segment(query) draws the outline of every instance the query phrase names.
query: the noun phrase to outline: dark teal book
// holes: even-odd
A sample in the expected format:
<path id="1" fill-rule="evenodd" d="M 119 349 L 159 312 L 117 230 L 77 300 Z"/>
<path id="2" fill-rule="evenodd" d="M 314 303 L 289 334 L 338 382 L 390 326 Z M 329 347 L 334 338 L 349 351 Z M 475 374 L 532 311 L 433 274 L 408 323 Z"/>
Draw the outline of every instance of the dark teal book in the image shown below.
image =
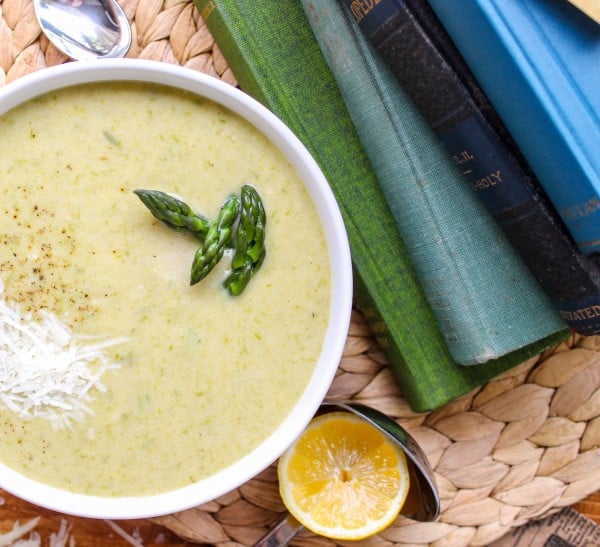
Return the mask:
<path id="1" fill-rule="evenodd" d="M 458 366 L 452 359 L 419 282 L 407 251 L 346 108 L 336 83 L 327 65 L 300 3 L 295 0 L 196 0 L 196 5 L 243 90 L 267 106 L 289 126 L 309 149 L 326 176 L 339 203 L 348 233 L 355 270 L 355 301 L 369 322 L 376 338 L 389 361 L 389 367 L 411 407 L 418 412 L 432 410 L 473 389 L 564 338 L 564 332 L 548 337 L 502 358 L 474 367 Z"/>
<path id="2" fill-rule="evenodd" d="M 337 0 L 301 0 L 318 42 L 339 88 L 355 127 L 388 203 L 449 349 L 456 363 L 474 365 L 499 357 L 566 328 L 564 323 L 544 292 L 517 255 L 492 217 L 464 181 L 461 173 L 451 160 L 434 132 L 414 105 L 393 74 L 362 34 L 353 18 Z"/>
<path id="3" fill-rule="evenodd" d="M 447 0 L 430 0 L 429 3 L 443 24 L 537 177 L 541 185 L 581 250 L 586 253 L 600 252 L 600 26 L 574 6 L 563 0 L 463 0 L 459 11 Z"/>
<path id="4" fill-rule="evenodd" d="M 449 156 L 462 171 L 464 178 L 488 209 L 526 265 L 549 297 L 567 325 L 582 335 L 600 334 L 600 266 L 598 258 L 584 255 L 577 246 L 484 94 L 431 9 L 425 0 L 381 0 L 376 3 L 364 3 L 351 0 L 342 0 L 358 24 L 442 142 Z"/>

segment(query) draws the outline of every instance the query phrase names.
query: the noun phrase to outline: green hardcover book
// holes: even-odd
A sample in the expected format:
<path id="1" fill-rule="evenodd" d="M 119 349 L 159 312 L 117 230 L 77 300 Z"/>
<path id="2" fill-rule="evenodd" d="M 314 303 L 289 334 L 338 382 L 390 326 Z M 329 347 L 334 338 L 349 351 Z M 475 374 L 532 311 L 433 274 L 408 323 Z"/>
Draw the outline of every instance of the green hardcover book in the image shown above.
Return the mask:
<path id="1" fill-rule="evenodd" d="M 452 161 L 436 135 L 391 71 L 365 37 L 350 12 L 337 0 L 300 0 L 325 58 L 337 84 L 411 258 L 420 281 L 450 352 L 456 362 L 463 365 L 475 365 L 503 356 L 566 328 L 558 312 L 472 189 L 464 183 L 463 174 Z"/>
<path id="2" fill-rule="evenodd" d="M 475 367 L 465 367 L 454 364 L 420 285 L 404 244 L 398 234 L 395 223 L 332 75 L 322 54 L 300 2 L 293 0 L 195 0 L 199 11 L 218 44 L 242 89 L 268 107 L 290 127 L 313 155 L 330 183 L 340 206 L 350 241 L 356 281 L 355 300 L 371 324 L 374 332 L 389 360 L 390 368 L 414 411 L 432 410 L 467 392 L 561 339 L 564 335 L 551 336 L 520 351 Z"/>

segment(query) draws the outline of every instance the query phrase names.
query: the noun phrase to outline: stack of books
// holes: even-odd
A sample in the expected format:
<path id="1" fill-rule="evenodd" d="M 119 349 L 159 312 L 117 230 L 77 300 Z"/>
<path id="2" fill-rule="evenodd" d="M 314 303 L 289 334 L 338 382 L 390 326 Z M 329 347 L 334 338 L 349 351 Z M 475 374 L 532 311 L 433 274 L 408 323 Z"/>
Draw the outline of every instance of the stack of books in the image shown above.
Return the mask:
<path id="1" fill-rule="evenodd" d="M 600 332 L 600 271 L 596 256 L 589 256 L 600 244 L 600 156 L 595 149 L 600 141 L 600 72 L 592 70 L 600 51 L 600 33 L 581 34 L 589 20 L 564 0 L 527 0 L 509 3 L 498 0 L 471 0 L 461 3 L 461 10 L 452 9 L 448 2 L 433 0 L 384 0 L 371 5 L 345 0 L 349 12 L 444 144 L 448 153 L 559 311 L 567 325 L 584 335 Z M 435 13 L 452 25 L 455 41 L 451 40 Z M 579 218 L 568 226 L 566 220 L 580 210 Z M 498 106 L 497 111 L 488 100 L 488 92 Z M 459 43 L 466 55 L 461 56 L 454 44 Z M 480 80 L 488 84 L 485 90 L 479 84 Z M 470 66 L 478 70 L 477 80 Z"/>
<path id="2" fill-rule="evenodd" d="M 511 11 L 502 0 L 469 0 L 470 10 L 458 10 L 452 27 L 450 2 L 418 0 L 380 0 L 376 2 L 329 0 L 196 0 L 197 6 L 243 90 L 270 108 L 295 132 L 316 159 L 338 199 L 349 236 L 354 266 L 356 303 L 368 319 L 403 393 L 416 412 L 435 409 L 567 337 L 572 329 L 584 335 L 600 333 L 600 270 L 593 245 L 577 245 L 560 211 L 547 192 L 531 160 L 464 51 L 478 44 L 472 35 L 462 44 L 455 35 L 469 34 L 476 22 L 465 23 L 465 11 L 486 15 L 484 5 Z M 559 8 L 560 15 L 587 17 L 564 0 L 526 0 L 524 10 Z M 536 141 L 536 126 L 530 125 L 530 141 Z M 598 32 L 586 36 L 599 47 Z M 480 71 L 488 62 L 478 58 Z M 600 109 L 595 110 L 596 132 Z"/>

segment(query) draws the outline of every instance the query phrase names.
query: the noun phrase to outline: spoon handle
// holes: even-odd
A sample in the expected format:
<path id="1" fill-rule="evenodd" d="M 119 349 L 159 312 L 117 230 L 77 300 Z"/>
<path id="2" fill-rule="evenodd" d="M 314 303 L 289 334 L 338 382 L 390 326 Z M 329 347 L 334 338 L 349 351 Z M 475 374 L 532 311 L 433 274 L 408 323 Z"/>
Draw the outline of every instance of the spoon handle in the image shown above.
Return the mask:
<path id="1" fill-rule="evenodd" d="M 256 543 L 254 547 L 284 547 L 289 543 L 302 528 L 302 526 L 293 516 L 286 514 L 278 524 L 267 534 Z"/>

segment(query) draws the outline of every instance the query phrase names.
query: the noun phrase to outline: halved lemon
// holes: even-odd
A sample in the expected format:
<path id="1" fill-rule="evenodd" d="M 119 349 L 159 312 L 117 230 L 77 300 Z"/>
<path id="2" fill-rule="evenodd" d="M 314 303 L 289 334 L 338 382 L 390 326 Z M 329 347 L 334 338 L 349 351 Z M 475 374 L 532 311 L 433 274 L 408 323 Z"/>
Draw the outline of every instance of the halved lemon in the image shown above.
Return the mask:
<path id="1" fill-rule="evenodd" d="M 278 463 L 279 488 L 284 503 L 291 514 L 305 527 L 315 533 L 333 539 L 358 540 L 374 535 L 390 525 L 398 515 L 406 499 L 409 488 L 409 471 L 404 453 L 393 441 L 374 426 L 352 413 L 340 411 L 327 413 L 314 418 L 293 445 L 283 454 Z"/>

